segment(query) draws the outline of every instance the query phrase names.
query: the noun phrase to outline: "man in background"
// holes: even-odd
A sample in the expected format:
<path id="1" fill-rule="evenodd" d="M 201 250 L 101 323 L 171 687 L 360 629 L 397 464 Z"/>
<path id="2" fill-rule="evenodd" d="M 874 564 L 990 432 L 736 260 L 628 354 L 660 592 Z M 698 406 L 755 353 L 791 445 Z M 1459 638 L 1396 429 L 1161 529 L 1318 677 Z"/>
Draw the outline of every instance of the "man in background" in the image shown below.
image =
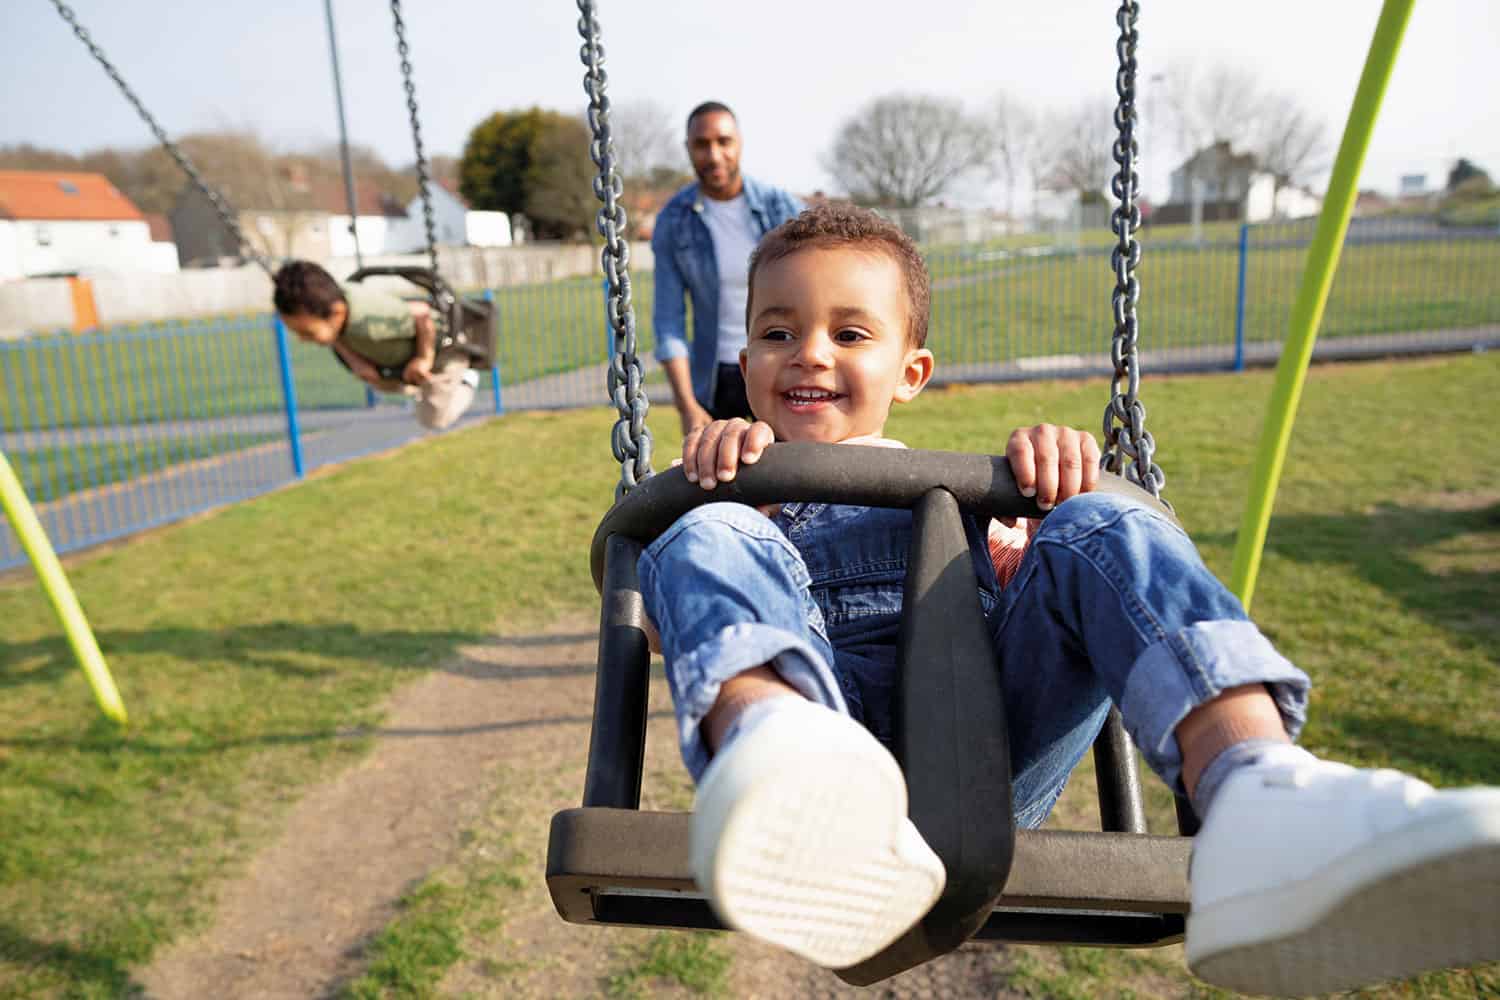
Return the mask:
<path id="1" fill-rule="evenodd" d="M 741 137 L 734 113 L 724 104 L 710 100 L 694 108 L 687 120 L 686 145 L 697 180 L 678 191 L 658 214 L 651 242 L 655 257 L 654 327 L 657 359 L 665 370 L 684 433 L 717 419 L 751 416 L 738 356 L 746 344 L 746 306 L 748 259 L 762 235 L 801 212 L 802 204 L 790 194 L 740 173 Z M 686 297 L 691 297 L 693 316 L 691 339 L 686 328 Z"/>

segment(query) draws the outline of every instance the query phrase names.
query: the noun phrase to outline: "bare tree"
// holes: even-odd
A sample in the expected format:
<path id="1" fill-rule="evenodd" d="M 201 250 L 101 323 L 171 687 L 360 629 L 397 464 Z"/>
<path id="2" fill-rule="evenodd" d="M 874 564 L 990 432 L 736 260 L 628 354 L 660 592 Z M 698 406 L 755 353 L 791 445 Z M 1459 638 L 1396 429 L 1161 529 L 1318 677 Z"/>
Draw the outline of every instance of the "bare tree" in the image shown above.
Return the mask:
<path id="1" fill-rule="evenodd" d="M 1068 113 L 1051 118 L 1043 127 L 1051 140 L 1047 143 L 1045 158 L 1037 161 L 1046 165 L 1040 186 L 1059 191 L 1075 191 L 1083 203 L 1103 201 L 1115 166 L 1112 153 L 1115 136 L 1112 107 L 1106 102 L 1089 102 Z"/>
<path id="2" fill-rule="evenodd" d="M 683 134 L 664 105 L 653 100 L 644 99 L 613 102 L 610 118 L 618 165 L 623 175 L 633 178 L 650 176 L 658 167 L 679 171 L 687 160 L 682 146 Z"/>
<path id="3" fill-rule="evenodd" d="M 1037 162 L 1046 158 L 1039 155 L 1044 145 L 1044 137 L 1039 118 L 1014 99 L 1002 93 L 996 96 L 991 105 L 989 119 L 995 151 L 993 166 L 1004 184 L 1006 193 L 1006 214 L 1015 218 L 1015 192 L 1018 180 L 1027 175 L 1034 186 L 1041 181 L 1041 172 L 1036 169 Z"/>
<path id="4" fill-rule="evenodd" d="M 1246 148 L 1254 135 L 1264 100 L 1259 84 L 1252 73 L 1239 67 L 1219 64 L 1205 71 L 1190 61 L 1180 61 L 1173 64 L 1165 75 L 1165 97 L 1169 120 L 1180 150 L 1186 156 L 1217 143 L 1227 143 L 1230 148 Z"/>
<path id="5" fill-rule="evenodd" d="M 1320 168 L 1327 149 L 1325 123 L 1315 118 L 1288 95 L 1278 94 L 1267 98 L 1262 104 L 1255 136 L 1251 148 L 1260 168 L 1273 176 L 1273 209 L 1280 191 Z"/>
<path id="6" fill-rule="evenodd" d="M 914 207 L 939 197 L 964 175 L 993 163 L 994 143 L 988 124 L 965 113 L 959 101 L 923 95 L 892 94 L 871 100 L 841 126 L 832 146 L 823 159 L 824 169 L 858 202 L 904 208 Z"/>

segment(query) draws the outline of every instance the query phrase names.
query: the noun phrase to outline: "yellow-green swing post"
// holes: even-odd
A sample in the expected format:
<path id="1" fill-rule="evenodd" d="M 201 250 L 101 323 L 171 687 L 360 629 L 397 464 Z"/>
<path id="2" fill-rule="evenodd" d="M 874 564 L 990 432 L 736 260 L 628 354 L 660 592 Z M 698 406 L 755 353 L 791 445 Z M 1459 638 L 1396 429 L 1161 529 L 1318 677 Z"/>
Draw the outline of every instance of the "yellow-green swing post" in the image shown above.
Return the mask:
<path id="1" fill-rule="evenodd" d="M 1357 183 L 1378 113 L 1415 0 L 1385 0 L 1336 157 L 1327 192 L 1291 316 L 1289 332 L 1276 370 L 1276 379 L 1252 475 L 1250 496 L 1236 541 L 1230 587 L 1247 609 L 1251 603 L 1270 517 L 1306 372 L 1357 194 Z"/>
<path id="2" fill-rule="evenodd" d="M 125 706 L 109 672 L 92 630 L 57 558 L 54 550 L 7 457 L 0 450 L 0 500 L 16 534 L 32 563 L 47 595 L 63 626 L 70 646 L 84 671 L 103 714 L 123 726 L 128 722 Z"/>

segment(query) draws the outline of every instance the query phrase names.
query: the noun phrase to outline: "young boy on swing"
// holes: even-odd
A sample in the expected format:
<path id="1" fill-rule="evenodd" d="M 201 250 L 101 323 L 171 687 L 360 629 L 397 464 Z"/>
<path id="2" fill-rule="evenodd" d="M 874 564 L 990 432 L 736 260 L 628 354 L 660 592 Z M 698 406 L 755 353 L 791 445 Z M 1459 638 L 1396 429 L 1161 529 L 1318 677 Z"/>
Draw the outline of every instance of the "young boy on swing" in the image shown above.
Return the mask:
<path id="1" fill-rule="evenodd" d="M 411 302 L 362 286 L 342 287 L 327 270 L 314 262 L 297 260 L 284 264 L 274 276 L 274 307 L 285 325 L 301 340 L 329 347 L 354 375 L 381 392 L 405 394 L 415 399 L 417 420 L 427 429 L 445 429 L 466 413 L 478 385 L 478 373 L 471 369 L 466 353 L 456 350 L 436 352 L 437 337 L 431 310 L 427 302 Z M 386 378 L 380 369 L 400 371 L 400 378 Z"/>
<path id="2" fill-rule="evenodd" d="M 1186 955 L 1205 980 L 1244 990 L 1302 993 L 1354 986 L 1430 968 L 1500 959 L 1500 788 L 1443 792 L 1394 771 L 1363 771 L 1318 759 L 1293 743 L 1305 719 L 1310 680 L 1273 648 L 1171 520 L 1141 504 L 1096 491 L 1099 451 L 1090 434 L 1045 424 L 1012 433 L 1005 449 L 1018 486 L 1051 516 L 972 532 L 983 606 L 994 637 L 1008 714 L 1016 820 L 1022 827 L 1040 826 L 1114 703 L 1150 766 L 1170 787 L 1187 793 L 1204 824 L 1194 843 Z M 638 565 L 646 608 L 659 633 L 685 761 L 698 787 L 691 835 L 693 873 L 724 922 L 831 968 L 846 967 L 877 953 L 923 916 L 945 886 L 943 865 L 908 819 L 905 781 L 889 750 L 903 579 L 910 512 L 796 502 L 765 511 L 717 502 L 693 510 L 647 548 Z M 864 210 L 821 204 L 766 235 L 751 260 L 743 369 L 756 422 L 718 421 L 689 433 L 683 444 L 684 475 L 708 489 L 757 459 L 774 439 L 902 447 L 882 437 L 890 406 L 914 399 L 934 373 L 927 348 L 928 276 L 916 248 L 898 229 Z M 1373 936 L 1372 911 L 1392 932 Z"/>

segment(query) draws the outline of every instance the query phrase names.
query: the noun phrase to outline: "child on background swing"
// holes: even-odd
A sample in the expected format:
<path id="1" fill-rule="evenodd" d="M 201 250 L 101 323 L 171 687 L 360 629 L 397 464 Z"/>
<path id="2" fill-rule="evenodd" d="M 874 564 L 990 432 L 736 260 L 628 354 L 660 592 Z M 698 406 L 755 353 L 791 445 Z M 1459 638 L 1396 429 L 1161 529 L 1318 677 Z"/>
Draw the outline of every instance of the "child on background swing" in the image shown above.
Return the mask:
<path id="1" fill-rule="evenodd" d="M 1211 983 L 1252 992 L 1306 993 L 1353 987 L 1428 969 L 1500 959 L 1500 788 L 1441 791 L 1392 770 L 1364 771 L 1319 759 L 1293 743 L 1305 720 L 1310 680 L 1272 647 L 1173 522 L 1147 506 L 1097 491 L 1099 450 L 1088 433 L 1045 424 L 1011 433 L 1005 450 L 1020 490 L 1052 514 L 1040 522 L 972 526 L 971 540 L 1007 707 L 1016 820 L 1024 828 L 1041 825 L 1114 703 L 1151 768 L 1173 789 L 1187 794 L 1203 823 L 1193 848 L 1186 954 L 1193 972 Z M 944 889 L 944 867 L 908 819 L 905 779 L 889 751 L 904 570 L 912 519 L 909 512 L 802 502 L 760 511 L 716 502 L 687 513 L 641 554 L 640 586 L 665 659 L 684 760 L 698 786 L 691 835 L 693 875 L 725 923 L 831 968 L 848 967 L 880 951 L 921 918 Z M 751 259 L 743 372 L 755 421 L 718 421 L 690 432 L 682 444 L 684 474 L 708 490 L 755 461 L 774 440 L 902 447 L 882 436 L 891 405 L 915 399 L 934 373 L 926 341 L 929 287 L 922 257 L 900 230 L 865 210 L 825 203 L 768 233 Z"/>
<path id="2" fill-rule="evenodd" d="M 359 286 L 343 287 L 320 264 L 298 260 L 283 265 L 274 275 L 274 307 L 285 325 L 301 340 L 330 348 L 354 375 L 378 391 L 408 395 L 415 399 L 417 420 L 424 427 L 437 430 L 451 426 L 468 410 L 480 380 L 462 349 L 436 350 L 437 336 L 430 307 L 424 302 L 408 302 L 391 295 Z M 401 373 L 398 379 L 382 375 L 382 370 Z"/>

